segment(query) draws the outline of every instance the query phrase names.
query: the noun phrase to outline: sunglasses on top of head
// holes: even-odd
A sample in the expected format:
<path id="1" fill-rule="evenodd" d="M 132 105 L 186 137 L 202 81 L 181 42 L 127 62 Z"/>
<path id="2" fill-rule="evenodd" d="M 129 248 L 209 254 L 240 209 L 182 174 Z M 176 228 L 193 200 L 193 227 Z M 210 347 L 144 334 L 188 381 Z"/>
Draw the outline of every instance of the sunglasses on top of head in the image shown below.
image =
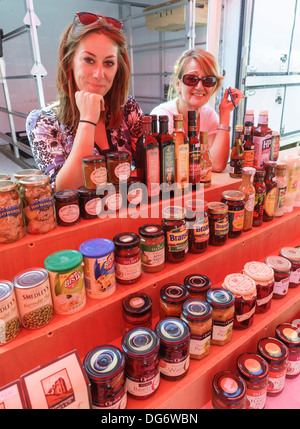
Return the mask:
<path id="1" fill-rule="evenodd" d="M 109 17 L 102 15 L 86 12 L 77 12 L 74 19 L 78 18 L 81 24 L 85 25 L 89 25 L 94 23 L 98 21 L 99 20 L 104 20 L 106 23 L 111 24 L 117 29 L 121 29 L 123 25 L 123 22 L 111 17 Z"/>
<path id="2" fill-rule="evenodd" d="M 201 80 L 204 87 L 214 87 L 217 83 L 218 79 L 214 76 L 204 76 L 203 78 L 199 78 L 198 76 L 191 74 L 185 74 L 182 78 L 182 82 L 187 86 L 196 86 Z"/>

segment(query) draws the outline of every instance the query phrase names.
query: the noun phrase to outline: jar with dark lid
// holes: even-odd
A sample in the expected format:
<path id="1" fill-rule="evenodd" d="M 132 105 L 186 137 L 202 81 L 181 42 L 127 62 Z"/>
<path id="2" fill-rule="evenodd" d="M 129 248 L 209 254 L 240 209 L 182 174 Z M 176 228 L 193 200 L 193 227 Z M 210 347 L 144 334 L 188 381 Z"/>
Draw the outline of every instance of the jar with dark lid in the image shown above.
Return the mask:
<path id="1" fill-rule="evenodd" d="M 188 292 L 186 288 L 182 284 L 178 283 L 169 283 L 165 285 L 160 289 L 159 314 L 160 319 L 167 317 L 180 317 L 182 306 L 185 301 L 188 297 Z"/>
<path id="2" fill-rule="evenodd" d="M 270 266 L 265 263 L 257 261 L 252 261 L 247 263 L 246 263 L 243 270 L 243 274 L 248 276 L 254 280 L 256 284 L 257 294 L 256 306 L 255 313 L 259 314 L 264 313 L 270 309 L 273 295 L 274 283 L 274 270 Z"/>
<path id="3" fill-rule="evenodd" d="M 182 307 L 181 319 L 189 325 L 191 333 L 190 350 L 190 358 L 199 360 L 202 359 L 210 353 L 212 322 L 212 308 L 206 301 L 196 298 L 192 298 L 185 301 Z"/>
<path id="4" fill-rule="evenodd" d="M 189 233 L 188 235 L 189 245 L 189 252 L 195 254 L 203 253 L 207 249 L 209 238 L 209 232 L 208 209 L 208 204 L 206 201 L 190 200 L 185 204 L 186 211 L 187 225 Z"/>
<path id="5" fill-rule="evenodd" d="M 274 280 L 273 299 L 281 299 L 286 295 L 288 291 L 291 271 L 291 264 L 289 260 L 281 256 L 272 255 L 265 258 L 265 263 L 273 269 L 274 273 Z"/>
<path id="6" fill-rule="evenodd" d="M 300 285 L 300 250 L 295 247 L 283 247 L 280 251 L 280 256 L 284 257 L 290 261 L 291 263 L 291 271 L 289 284 L 289 288 L 294 288 Z"/>
<path id="7" fill-rule="evenodd" d="M 17 188 L 18 186 L 16 182 L 8 180 L 0 181 L 0 243 L 3 244 L 14 242 L 24 237 L 25 233 L 25 227 L 23 218 L 22 205 L 20 194 Z"/>
<path id="8" fill-rule="evenodd" d="M 187 276 L 186 276 L 184 280 L 184 285 L 188 291 L 189 297 L 192 298 L 198 298 L 204 300 L 206 299 L 207 292 L 209 291 L 211 287 L 211 283 L 210 279 L 206 276 L 201 274 L 191 274 Z"/>
<path id="9" fill-rule="evenodd" d="M 0 327 L 1 325 L 0 334 L 0 345 L 6 344 L 15 338 L 19 334 L 21 327 L 19 313 L 13 283 L 7 280 L 0 280 Z"/>
<path id="10" fill-rule="evenodd" d="M 146 204 L 148 200 L 147 199 L 146 185 L 142 183 L 140 179 L 137 177 L 130 177 L 128 181 L 127 198 L 127 207 L 130 208 L 135 208 L 139 207 L 142 203 Z"/>
<path id="11" fill-rule="evenodd" d="M 164 268 L 165 264 L 165 238 L 163 229 L 160 225 L 152 224 L 145 224 L 139 228 L 139 234 L 141 238 L 141 258 L 142 270 L 146 272 L 159 272 Z"/>
<path id="12" fill-rule="evenodd" d="M 79 200 L 79 196 L 77 191 L 73 190 L 62 190 L 55 193 L 54 196 L 55 205 L 57 221 L 57 224 L 61 226 L 71 226 L 75 225 L 79 222 L 80 218 Z"/>
<path id="13" fill-rule="evenodd" d="M 91 385 L 92 408 L 99 409 L 125 409 L 127 404 L 127 395 L 125 387 L 125 359 L 123 353 L 116 347 L 112 345 L 103 345 L 94 348 L 88 352 L 83 361 L 83 366 Z"/>
<path id="14" fill-rule="evenodd" d="M 113 239 L 113 242 L 115 246 L 115 273 L 117 282 L 121 284 L 132 284 L 136 282 L 140 279 L 142 273 L 141 266 L 141 259 L 140 238 L 137 234 L 130 232 L 118 233 Z"/>
<path id="15" fill-rule="evenodd" d="M 107 171 L 106 160 L 105 156 L 101 155 L 92 155 L 86 156 L 82 159 L 82 167 L 83 171 L 84 183 L 85 187 L 89 189 L 97 189 L 98 186 L 104 186 L 107 182 Z"/>
<path id="16" fill-rule="evenodd" d="M 125 333 L 122 339 L 122 348 L 125 355 L 126 388 L 129 395 L 137 399 L 144 399 L 149 397 L 154 394 L 158 387 L 160 382 L 159 359 L 159 352 L 160 340 L 156 333 L 149 328 L 143 327 L 132 329 Z"/>
<path id="17" fill-rule="evenodd" d="M 235 373 L 229 370 L 225 370 L 218 373 L 214 376 L 212 383 L 212 405 L 214 409 L 246 409 L 246 393 L 247 389 L 245 381 Z"/>
<path id="18" fill-rule="evenodd" d="M 209 244 L 216 246 L 224 245 L 227 240 L 228 236 L 229 227 L 228 214 L 228 206 L 220 202 L 212 202 L 208 204 L 209 226 L 210 235 L 209 238 Z"/>
<path id="19" fill-rule="evenodd" d="M 260 355 L 253 353 L 248 353 L 248 352 L 240 355 L 237 360 L 237 366 L 238 372 L 240 376 L 245 382 L 247 386 L 247 390 L 246 395 L 247 398 L 246 403 L 246 409 L 264 409 L 266 401 L 267 388 L 268 382 L 269 370 L 269 366 L 267 362 Z"/>
<path id="20" fill-rule="evenodd" d="M 211 344 L 223 346 L 232 340 L 232 333 L 235 309 L 234 305 L 235 299 L 234 295 L 229 291 L 222 288 L 213 288 L 208 291 L 206 300 L 211 306 L 213 310 L 212 313 L 212 335 Z"/>
<path id="21" fill-rule="evenodd" d="M 79 200 L 80 214 L 82 219 L 94 219 L 101 216 L 102 210 L 102 201 L 101 197 L 96 189 L 89 189 L 84 186 L 78 187 Z"/>
<path id="22" fill-rule="evenodd" d="M 122 182 L 126 182 L 130 179 L 131 165 L 131 154 L 126 151 L 120 151 L 116 152 L 111 152 L 107 154 L 108 179 L 110 183 L 116 184 Z"/>
<path id="23" fill-rule="evenodd" d="M 261 339 L 258 343 L 258 353 L 266 360 L 269 365 L 269 378 L 267 390 L 267 396 L 275 396 L 281 393 L 284 388 L 286 376 L 288 357 L 288 350 L 284 343 L 275 338 L 270 337 L 266 337 Z"/>
<path id="24" fill-rule="evenodd" d="M 186 227 L 186 220 L 185 222 L 186 213 L 185 209 L 179 206 L 171 206 L 169 207 L 165 207 L 162 212 L 162 226 L 164 230 L 165 234 L 165 239 L 166 243 L 165 250 L 165 259 L 167 262 L 176 263 L 183 261 L 188 250 L 188 231 Z"/>
<path id="25" fill-rule="evenodd" d="M 189 358 L 190 336 L 190 330 L 188 325 L 183 321 L 177 318 L 168 317 L 161 320 L 156 324 L 155 330 L 157 335 L 160 339 L 159 355 L 160 359 L 159 368 L 160 366 L 160 375 L 165 379 L 172 381 L 178 380 L 184 377 L 187 373 L 189 369 Z"/>
<path id="26" fill-rule="evenodd" d="M 143 293 L 132 293 L 124 298 L 122 304 L 122 310 L 125 332 L 133 328 L 140 327 L 146 327 L 152 329 L 152 302 L 151 298 L 147 295 Z"/>
<path id="27" fill-rule="evenodd" d="M 298 376 L 300 372 L 300 342 L 299 327 L 290 323 L 282 323 L 275 328 L 276 336 L 288 349 L 288 363 L 286 375 L 286 378 L 294 378 Z"/>
<path id="28" fill-rule="evenodd" d="M 243 192 L 235 190 L 229 190 L 222 192 L 222 197 L 221 202 L 228 206 L 228 212 L 229 228 L 228 237 L 231 238 L 237 237 L 241 235 L 243 229 L 244 217 L 245 195 Z"/>

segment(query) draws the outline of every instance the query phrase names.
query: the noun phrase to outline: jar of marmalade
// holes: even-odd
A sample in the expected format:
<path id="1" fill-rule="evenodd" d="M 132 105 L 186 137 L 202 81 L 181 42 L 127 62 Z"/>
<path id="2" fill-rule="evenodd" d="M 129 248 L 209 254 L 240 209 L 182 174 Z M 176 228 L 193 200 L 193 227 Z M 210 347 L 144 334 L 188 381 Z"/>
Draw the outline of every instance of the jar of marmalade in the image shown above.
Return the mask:
<path id="1" fill-rule="evenodd" d="M 178 380 L 182 378 L 187 374 L 189 367 L 190 330 L 187 324 L 183 321 L 177 318 L 168 317 L 161 320 L 156 324 L 155 332 L 160 339 L 160 344 L 159 353 L 160 361 L 159 365 L 162 378 L 172 381 Z"/>
<path id="2" fill-rule="evenodd" d="M 300 372 L 300 341 L 299 328 L 293 324 L 287 323 L 282 323 L 275 328 L 276 336 L 288 349 L 288 363 L 286 375 L 286 378 L 294 378 L 298 376 Z"/>
<path id="3" fill-rule="evenodd" d="M 159 353 L 160 339 L 154 331 L 145 327 L 132 329 L 125 333 L 122 339 L 122 348 L 125 355 L 126 388 L 129 395 L 137 399 L 144 399 L 149 397 L 154 394 L 158 387 L 160 382 L 159 359 Z"/>
<path id="4" fill-rule="evenodd" d="M 132 293 L 124 298 L 122 304 L 122 310 L 124 326 L 126 332 L 130 329 L 143 326 L 148 328 L 152 328 L 152 302 L 151 298 L 147 295 L 143 293 Z"/>
<path id="5" fill-rule="evenodd" d="M 285 258 L 276 255 L 269 256 L 265 259 L 265 263 L 271 267 L 274 271 L 274 280 L 273 299 L 281 299 L 286 295 L 288 291 L 291 271 L 291 265 L 290 261 Z"/>
<path id="6" fill-rule="evenodd" d="M 245 195 L 243 192 L 235 190 L 228 190 L 223 192 L 222 193 L 222 197 L 221 202 L 228 206 L 228 213 L 229 227 L 228 238 L 234 238 L 240 236 L 243 230 L 244 218 Z"/>
<path id="7" fill-rule="evenodd" d="M 226 344 L 231 341 L 232 337 L 232 333 L 235 309 L 234 306 L 235 297 L 231 292 L 226 290 L 222 288 L 212 288 L 207 294 L 207 302 L 211 305 L 212 309 L 212 335 L 211 344 L 222 346 Z"/>
<path id="8" fill-rule="evenodd" d="M 300 285 L 300 250 L 295 247 L 283 247 L 280 251 L 280 256 L 284 257 L 287 259 L 291 262 L 291 272 L 289 284 L 289 288 L 294 288 Z"/>
<path id="9" fill-rule="evenodd" d="M 191 333 L 190 354 L 191 359 L 195 359 L 199 360 L 202 359 L 210 353 L 211 336 L 212 320 L 212 308 L 207 302 L 197 298 L 193 298 L 186 300 L 182 307 L 181 319 L 189 325 Z"/>
<path id="10" fill-rule="evenodd" d="M 9 180 L 0 181 L 0 243 L 4 244 L 7 243 L 14 242 L 22 238 L 25 234 L 25 227 L 23 217 L 22 207 L 22 203 L 19 192 L 17 188 L 18 187 L 17 183 Z"/>
<path id="11" fill-rule="evenodd" d="M 159 272 L 164 268 L 165 264 L 165 238 L 163 229 L 160 225 L 152 224 L 145 224 L 139 228 L 140 241 L 141 245 L 141 258 L 142 270 L 146 272 Z"/>
<path id="12" fill-rule="evenodd" d="M 160 289 L 159 314 L 160 319 L 167 317 L 180 317 L 182 306 L 185 301 L 188 297 L 188 292 L 186 288 L 182 284 L 176 283 L 169 283 L 165 285 Z"/>
<path id="13" fill-rule="evenodd" d="M 84 183 L 85 187 L 89 189 L 97 189 L 98 186 L 104 186 L 107 182 L 107 172 L 106 161 L 105 156 L 101 155 L 90 155 L 82 158 L 82 167 L 83 171 Z"/>
<path id="14" fill-rule="evenodd" d="M 103 345 L 92 349 L 85 357 L 83 362 L 83 366 L 91 385 L 92 409 L 125 409 L 127 402 L 127 395 L 125 387 L 125 359 L 123 353 L 117 347 L 110 345 Z"/>
<path id="15" fill-rule="evenodd" d="M 272 268 L 268 265 L 262 262 L 253 261 L 245 264 L 243 271 L 243 273 L 254 280 L 256 284 L 257 294 L 256 306 L 255 313 L 259 314 L 264 313 L 270 309 L 274 286 L 274 272 Z"/>
<path id="16" fill-rule="evenodd" d="M 206 296 L 211 287 L 211 282 L 209 278 L 207 276 L 199 274 L 191 274 L 187 276 L 186 276 L 184 280 L 184 285 L 188 291 L 189 297 L 190 298 L 198 298 L 204 300 L 206 300 Z"/>
<path id="17" fill-rule="evenodd" d="M 253 353 L 243 353 L 238 357 L 237 362 L 237 366 L 238 372 L 240 376 L 245 382 L 247 386 L 246 401 L 246 409 L 264 409 L 266 400 L 267 389 L 269 372 L 269 366 L 267 362 L 262 357 L 257 354 Z"/>
<path id="18" fill-rule="evenodd" d="M 246 409 L 246 393 L 247 389 L 245 381 L 235 373 L 229 370 L 225 370 L 218 373 L 214 376 L 212 383 L 212 405 L 214 409 Z"/>
<path id="19" fill-rule="evenodd" d="M 79 200 L 79 196 L 77 191 L 73 190 L 61 190 L 54 194 L 55 207 L 57 220 L 57 224 L 61 226 L 71 226 L 75 225 L 79 222 L 80 218 Z"/>
<path id="20" fill-rule="evenodd" d="M 116 152 L 111 152 L 107 154 L 108 178 L 109 182 L 114 183 L 112 184 L 117 184 L 121 182 L 128 182 L 130 177 L 131 167 L 131 154 L 126 151 L 120 151 Z"/>
<path id="21" fill-rule="evenodd" d="M 210 235 L 209 238 L 209 244 L 216 246 L 224 245 L 227 240 L 228 236 L 229 229 L 228 212 L 228 206 L 221 202 L 212 202 L 208 204 L 209 226 Z"/>
<path id="22" fill-rule="evenodd" d="M 136 282 L 140 279 L 142 273 L 141 266 L 141 259 L 140 238 L 137 234 L 128 232 L 118 234 L 113 238 L 113 242 L 115 246 L 115 273 L 117 282 L 121 284 L 132 284 Z"/>
<path id="23" fill-rule="evenodd" d="M 185 258 L 186 253 L 188 250 L 188 231 L 186 228 L 186 223 L 185 218 L 186 214 L 185 210 L 181 207 L 177 206 L 171 206 L 163 209 L 162 214 L 162 225 L 165 235 L 166 246 L 165 247 L 165 260 L 168 262 L 175 263 L 182 262 Z"/>
<path id="24" fill-rule="evenodd" d="M 275 338 L 270 337 L 266 337 L 261 339 L 258 343 L 258 353 L 266 360 L 269 365 L 269 379 L 267 389 L 267 396 L 275 396 L 281 393 L 284 388 L 286 376 L 288 357 L 288 349 L 282 342 Z"/>
<path id="25" fill-rule="evenodd" d="M 209 238 L 208 206 L 208 203 L 204 201 L 193 200 L 189 200 L 186 204 L 186 209 L 187 225 L 189 233 L 188 235 L 189 247 L 189 252 L 195 254 L 203 253 L 207 249 Z"/>
<path id="26" fill-rule="evenodd" d="M 82 219 L 94 219 L 101 216 L 102 210 L 102 200 L 96 189 L 89 189 L 84 186 L 78 188 L 80 213 Z"/>

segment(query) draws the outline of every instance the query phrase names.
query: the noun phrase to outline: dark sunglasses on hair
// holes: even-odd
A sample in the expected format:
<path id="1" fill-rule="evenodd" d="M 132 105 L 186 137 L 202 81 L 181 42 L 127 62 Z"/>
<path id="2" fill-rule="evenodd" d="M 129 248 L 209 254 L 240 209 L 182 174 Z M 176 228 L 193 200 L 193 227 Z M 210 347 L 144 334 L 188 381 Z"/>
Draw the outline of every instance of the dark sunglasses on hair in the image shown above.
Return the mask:
<path id="1" fill-rule="evenodd" d="M 89 25 L 94 23 L 98 21 L 99 20 L 104 20 L 109 24 L 111 24 L 118 29 L 121 29 L 124 23 L 114 18 L 101 15 L 87 12 L 77 12 L 74 19 L 75 20 L 77 16 L 81 24 L 85 25 Z"/>
<path id="2" fill-rule="evenodd" d="M 214 87 L 217 83 L 218 79 L 214 76 L 206 76 L 202 78 L 199 78 L 198 76 L 191 74 L 185 74 L 182 78 L 183 83 L 188 86 L 196 86 L 201 80 L 204 87 Z"/>

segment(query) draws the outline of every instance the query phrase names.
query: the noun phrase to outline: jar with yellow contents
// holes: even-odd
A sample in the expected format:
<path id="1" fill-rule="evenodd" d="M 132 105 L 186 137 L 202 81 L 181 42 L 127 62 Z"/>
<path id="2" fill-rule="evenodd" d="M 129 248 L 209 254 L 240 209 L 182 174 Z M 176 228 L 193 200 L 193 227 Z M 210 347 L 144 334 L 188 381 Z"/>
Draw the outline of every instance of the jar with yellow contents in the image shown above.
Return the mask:
<path id="1" fill-rule="evenodd" d="M 211 344 L 222 346 L 226 344 L 231 341 L 232 337 L 232 333 L 235 310 L 234 306 L 235 298 L 231 292 L 226 290 L 222 288 L 212 288 L 208 293 L 206 298 L 207 302 L 211 305 L 212 309 L 212 335 Z"/>

